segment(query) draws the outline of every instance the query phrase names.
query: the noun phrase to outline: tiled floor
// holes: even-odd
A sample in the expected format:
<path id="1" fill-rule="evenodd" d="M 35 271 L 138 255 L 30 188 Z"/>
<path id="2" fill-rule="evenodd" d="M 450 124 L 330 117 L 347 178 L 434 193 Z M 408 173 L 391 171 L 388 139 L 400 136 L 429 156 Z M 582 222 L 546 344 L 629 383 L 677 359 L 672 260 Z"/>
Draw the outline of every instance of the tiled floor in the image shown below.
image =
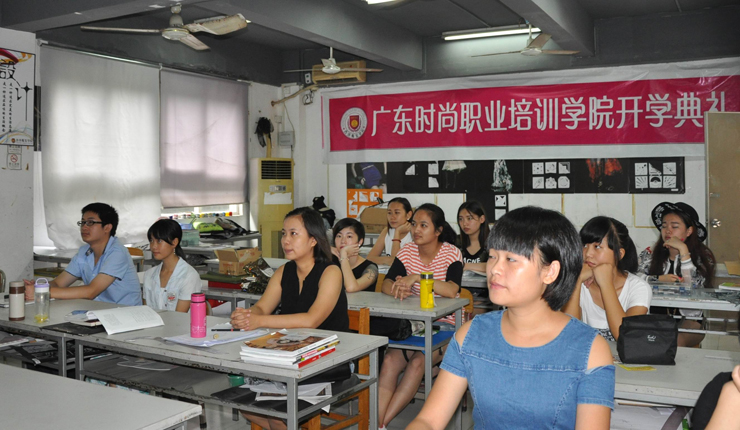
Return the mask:
<path id="1" fill-rule="evenodd" d="M 232 416 L 231 409 L 218 406 L 207 405 L 206 409 L 208 429 L 213 430 L 245 430 L 249 428 L 247 422 L 240 416 L 238 421 L 233 421 Z M 406 408 L 391 424 L 388 428 L 393 430 L 404 429 L 413 419 L 418 413 L 423 405 L 423 401 L 418 400 Z M 469 407 L 467 411 L 463 413 L 463 430 L 473 429 L 472 416 L 472 402 L 469 397 L 468 402 Z M 199 423 L 197 419 L 193 419 L 188 422 L 187 430 L 199 430 Z M 455 427 L 450 423 L 446 429 L 451 430 Z"/>

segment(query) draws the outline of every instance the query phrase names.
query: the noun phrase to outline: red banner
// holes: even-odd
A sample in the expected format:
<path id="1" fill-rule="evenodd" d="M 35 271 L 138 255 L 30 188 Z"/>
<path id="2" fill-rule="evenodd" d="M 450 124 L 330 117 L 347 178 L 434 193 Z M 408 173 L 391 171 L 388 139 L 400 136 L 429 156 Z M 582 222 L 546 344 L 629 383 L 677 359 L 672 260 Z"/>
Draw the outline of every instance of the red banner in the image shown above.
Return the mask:
<path id="1" fill-rule="evenodd" d="M 704 141 L 703 114 L 707 111 L 740 111 L 740 76 L 712 77 L 550 85 L 483 88 L 337 98 L 329 100 L 331 151 L 347 151 L 369 149 L 381 149 L 477 146 L 566 145 L 673 143 L 700 143 Z"/>

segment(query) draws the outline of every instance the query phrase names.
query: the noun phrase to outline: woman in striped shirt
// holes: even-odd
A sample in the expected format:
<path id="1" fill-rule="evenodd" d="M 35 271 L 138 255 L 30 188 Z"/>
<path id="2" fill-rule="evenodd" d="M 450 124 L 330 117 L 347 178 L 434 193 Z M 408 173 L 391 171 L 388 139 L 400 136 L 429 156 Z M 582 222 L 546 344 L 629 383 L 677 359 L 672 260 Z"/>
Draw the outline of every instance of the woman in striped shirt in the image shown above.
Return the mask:
<path id="1" fill-rule="evenodd" d="M 463 269 L 462 256 L 461 251 L 453 244 L 456 237 L 455 232 L 446 221 L 443 210 L 434 204 L 423 204 L 414 213 L 411 221 L 413 241 L 401 249 L 396 256 L 382 286 L 382 292 L 401 300 L 413 295 L 420 296 L 420 272 L 433 272 L 434 282 L 434 296 L 455 298 L 459 292 Z M 379 421 L 382 429 L 407 405 L 420 385 L 424 372 L 424 357 L 422 352 L 416 351 L 407 359 L 404 351 L 397 349 L 389 349 L 385 355 L 379 379 Z M 446 325 L 455 323 L 453 316 L 437 321 Z M 432 362 L 438 362 L 441 358 L 441 353 L 435 350 Z M 403 372 L 403 377 L 399 383 L 397 378 Z"/>

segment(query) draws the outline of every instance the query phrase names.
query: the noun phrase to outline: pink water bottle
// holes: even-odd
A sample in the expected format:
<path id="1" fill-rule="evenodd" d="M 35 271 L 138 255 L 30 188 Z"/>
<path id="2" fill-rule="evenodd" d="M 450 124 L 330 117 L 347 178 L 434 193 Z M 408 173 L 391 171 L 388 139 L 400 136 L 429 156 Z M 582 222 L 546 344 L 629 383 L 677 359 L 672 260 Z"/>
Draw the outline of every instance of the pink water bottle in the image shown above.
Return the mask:
<path id="1" fill-rule="evenodd" d="M 192 338 L 202 338 L 206 336 L 206 311 L 205 294 L 201 293 L 193 293 L 191 296 L 190 319 L 191 317 L 190 329 L 190 334 Z"/>

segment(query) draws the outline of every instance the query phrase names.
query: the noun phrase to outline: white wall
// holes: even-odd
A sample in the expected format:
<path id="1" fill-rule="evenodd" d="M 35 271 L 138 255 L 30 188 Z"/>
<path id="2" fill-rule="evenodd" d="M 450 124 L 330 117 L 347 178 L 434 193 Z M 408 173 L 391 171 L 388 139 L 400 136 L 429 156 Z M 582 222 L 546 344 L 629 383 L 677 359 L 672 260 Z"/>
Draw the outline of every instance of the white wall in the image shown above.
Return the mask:
<path id="1" fill-rule="evenodd" d="M 0 268 L 6 273 L 9 282 L 32 277 L 33 261 L 33 188 L 34 158 L 33 147 L 25 146 L 21 147 L 21 170 L 12 170 L 7 168 L 8 146 L 0 144 L 0 223 Z M 12 50 L 35 53 L 35 34 L 0 28 L 0 47 Z M 29 92 L 31 103 L 33 100 L 33 92 Z"/>

